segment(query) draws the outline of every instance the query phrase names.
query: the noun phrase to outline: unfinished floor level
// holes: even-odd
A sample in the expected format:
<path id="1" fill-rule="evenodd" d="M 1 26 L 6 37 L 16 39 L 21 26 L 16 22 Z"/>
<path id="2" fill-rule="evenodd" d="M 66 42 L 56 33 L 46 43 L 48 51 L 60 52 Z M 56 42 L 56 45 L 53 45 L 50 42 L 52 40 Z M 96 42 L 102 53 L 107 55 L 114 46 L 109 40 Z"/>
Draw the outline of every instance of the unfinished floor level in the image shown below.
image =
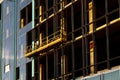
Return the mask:
<path id="1" fill-rule="evenodd" d="M 25 57 L 28 58 L 34 58 L 34 64 L 30 62 L 26 64 L 27 71 L 26 72 L 26 76 L 27 80 L 33 80 L 31 79 L 38 80 L 79 80 L 87 76 L 92 75 L 96 75 L 97 73 L 104 72 L 111 70 L 113 70 L 120 66 L 120 52 L 119 54 L 120 46 L 120 12 L 120 0 L 34 0 L 34 8 L 32 8 L 33 3 L 31 3 L 27 6 L 21 10 L 20 27 L 20 28 L 24 28 L 32 19 L 34 17 L 34 28 L 27 32 L 26 34 L 26 38 Z M 106 80 L 108 79 L 101 78 L 101 75 L 98 80 Z M 34 15 L 30 9 L 30 8 L 34 9 Z M 32 18 L 28 17 L 32 15 Z M 33 72 L 34 76 L 31 76 Z M 33 68 L 34 66 L 34 70 L 32 70 Z M 91 79 L 87 79 L 85 80 L 89 80 Z M 119 80 L 120 78 L 118 79 L 115 80 Z"/>

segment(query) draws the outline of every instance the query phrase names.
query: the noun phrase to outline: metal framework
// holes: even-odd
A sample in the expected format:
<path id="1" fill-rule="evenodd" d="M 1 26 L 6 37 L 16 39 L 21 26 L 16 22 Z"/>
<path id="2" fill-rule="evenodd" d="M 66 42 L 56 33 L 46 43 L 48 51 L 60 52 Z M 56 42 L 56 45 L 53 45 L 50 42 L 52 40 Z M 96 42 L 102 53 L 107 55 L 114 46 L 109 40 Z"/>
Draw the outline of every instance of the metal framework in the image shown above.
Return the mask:
<path id="1" fill-rule="evenodd" d="M 35 5 L 35 25 L 36 27 L 27 33 L 27 43 L 26 48 L 27 52 L 25 54 L 26 57 L 33 57 L 34 55 L 35 63 L 35 80 L 53 80 L 51 79 L 58 80 L 68 80 L 72 79 L 75 80 L 77 77 L 84 76 L 91 74 L 94 74 L 102 70 L 109 69 L 110 69 L 116 66 L 120 65 L 119 60 L 120 62 L 120 55 L 118 51 L 119 51 L 120 47 L 119 48 L 120 42 L 119 43 L 120 37 L 120 27 L 119 29 L 120 21 L 120 0 L 50 0 L 36 0 Z M 42 40 L 45 39 L 45 41 L 46 45 L 51 43 L 51 39 L 50 41 L 48 40 L 52 38 L 52 43 L 53 42 L 55 41 L 53 39 L 57 39 L 56 36 L 57 31 L 60 32 L 61 30 L 62 34 L 66 33 L 65 34 L 66 41 L 63 42 L 54 46 L 49 45 L 49 48 L 45 46 L 46 50 L 41 52 L 40 50 L 36 50 L 43 47 L 43 45 L 40 45 Z M 28 48 L 29 45 L 32 45 L 31 41 L 35 41 L 35 42 L 39 41 L 39 47 L 33 50 L 30 47 L 30 51 Z M 28 37 L 31 33 L 32 37 Z M 43 36 L 41 37 L 40 37 L 41 32 Z M 44 42 L 41 43 L 44 44 Z M 52 33 L 52 37 L 51 36 Z"/>

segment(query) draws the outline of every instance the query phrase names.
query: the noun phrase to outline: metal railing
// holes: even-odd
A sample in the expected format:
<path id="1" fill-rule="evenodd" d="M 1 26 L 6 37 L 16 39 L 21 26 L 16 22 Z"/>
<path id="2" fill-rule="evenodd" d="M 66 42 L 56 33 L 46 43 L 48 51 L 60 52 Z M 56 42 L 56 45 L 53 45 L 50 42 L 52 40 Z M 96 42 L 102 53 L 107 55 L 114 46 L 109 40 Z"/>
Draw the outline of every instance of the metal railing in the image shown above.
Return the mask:
<path id="1" fill-rule="evenodd" d="M 59 31 L 55 32 L 52 34 L 46 37 L 41 40 L 41 44 L 39 39 L 38 41 L 37 39 L 36 43 L 35 41 L 33 45 L 34 46 L 30 45 L 25 48 L 25 54 L 26 54 L 33 51 L 34 50 L 39 49 L 37 48 L 42 47 L 60 38 L 64 38 L 65 34 L 63 32 L 62 33 L 60 29 Z"/>

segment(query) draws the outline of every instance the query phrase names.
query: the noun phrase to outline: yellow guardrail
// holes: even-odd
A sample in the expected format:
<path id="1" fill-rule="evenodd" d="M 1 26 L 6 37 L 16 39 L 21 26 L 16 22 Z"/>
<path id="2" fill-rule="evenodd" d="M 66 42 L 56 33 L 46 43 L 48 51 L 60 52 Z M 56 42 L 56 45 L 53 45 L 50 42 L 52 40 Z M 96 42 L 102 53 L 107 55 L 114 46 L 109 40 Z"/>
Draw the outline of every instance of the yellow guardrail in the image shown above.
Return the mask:
<path id="1" fill-rule="evenodd" d="M 25 54 L 32 52 L 32 51 L 44 46 L 60 38 L 64 38 L 65 34 L 60 30 L 42 39 L 41 43 L 40 44 L 40 40 L 37 40 L 34 44 L 34 48 L 32 48 L 32 45 L 27 46 L 25 49 Z"/>

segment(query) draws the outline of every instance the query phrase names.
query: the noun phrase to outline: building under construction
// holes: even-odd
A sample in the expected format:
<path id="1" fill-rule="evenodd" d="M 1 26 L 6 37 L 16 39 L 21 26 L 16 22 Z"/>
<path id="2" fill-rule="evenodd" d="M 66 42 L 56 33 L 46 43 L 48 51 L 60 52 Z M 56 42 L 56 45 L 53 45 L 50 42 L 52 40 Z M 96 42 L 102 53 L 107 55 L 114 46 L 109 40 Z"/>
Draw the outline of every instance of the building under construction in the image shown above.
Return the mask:
<path id="1" fill-rule="evenodd" d="M 120 22 L 120 0 L 0 0 L 0 58 L 0 80 L 120 80 Z"/>

